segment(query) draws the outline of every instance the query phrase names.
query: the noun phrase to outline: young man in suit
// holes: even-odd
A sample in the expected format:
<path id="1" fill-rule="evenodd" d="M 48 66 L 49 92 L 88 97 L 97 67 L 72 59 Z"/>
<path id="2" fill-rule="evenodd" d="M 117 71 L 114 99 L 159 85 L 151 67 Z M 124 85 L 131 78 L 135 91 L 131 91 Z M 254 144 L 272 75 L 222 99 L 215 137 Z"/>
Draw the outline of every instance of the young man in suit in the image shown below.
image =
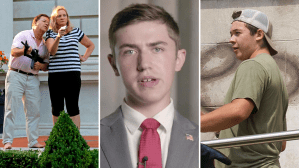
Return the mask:
<path id="1" fill-rule="evenodd" d="M 176 22 L 173 19 L 163 8 L 157 6 L 146 4 L 133 4 L 117 13 L 112 20 L 109 31 L 109 38 L 112 54 L 108 54 L 108 59 L 114 71 L 116 76 L 121 76 L 126 89 L 126 95 L 122 104 L 114 113 L 101 120 L 101 138 L 100 142 L 101 150 L 101 168 L 117 168 L 121 167 L 130 168 L 143 168 L 146 164 L 146 167 L 165 168 L 199 167 L 198 144 L 199 127 L 195 124 L 180 115 L 174 108 L 173 102 L 170 96 L 170 92 L 175 73 L 181 69 L 184 63 L 186 55 L 185 49 L 180 49 L 179 29 Z M 156 128 L 146 128 L 145 123 L 155 123 Z M 147 135 L 151 135 L 153 139 L 148 139 Z"/>

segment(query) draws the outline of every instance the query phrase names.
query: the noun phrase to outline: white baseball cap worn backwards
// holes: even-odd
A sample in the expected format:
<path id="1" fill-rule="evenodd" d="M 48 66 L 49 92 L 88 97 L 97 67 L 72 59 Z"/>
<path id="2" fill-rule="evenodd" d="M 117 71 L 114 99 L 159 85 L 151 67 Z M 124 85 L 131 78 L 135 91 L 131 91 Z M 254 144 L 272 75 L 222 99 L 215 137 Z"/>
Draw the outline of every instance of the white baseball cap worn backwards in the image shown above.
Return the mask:
<path id="1" fill-rule="evenodd" d="M 264 31 L 265 37 L 269 45 L 269 47 L 270 55 L 274 55 L 277 54 L 277 50 L 275 48 L 273 43 L 271 39 L 272 35 L 272 25 L 267 16 L 263 13 L 259 11 L 251 9 L 245 9 L 244 11 L 243 9 L 241 15 L 237 18 L 234 19 L 234 21 L 241 21 L 249 24 L 255 27 Z"/>

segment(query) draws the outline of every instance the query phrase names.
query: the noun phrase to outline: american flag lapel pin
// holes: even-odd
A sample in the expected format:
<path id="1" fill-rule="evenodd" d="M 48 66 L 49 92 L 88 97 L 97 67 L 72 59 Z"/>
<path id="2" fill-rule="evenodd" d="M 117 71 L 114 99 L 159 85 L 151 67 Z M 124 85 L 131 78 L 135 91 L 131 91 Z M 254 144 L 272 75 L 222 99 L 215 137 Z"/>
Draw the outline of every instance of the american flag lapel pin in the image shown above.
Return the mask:
<path id="1" fill-rule="evenodd" d="M 186 140 L 194 141 L 193 136 L 189 134 L 186 134 Z"/>

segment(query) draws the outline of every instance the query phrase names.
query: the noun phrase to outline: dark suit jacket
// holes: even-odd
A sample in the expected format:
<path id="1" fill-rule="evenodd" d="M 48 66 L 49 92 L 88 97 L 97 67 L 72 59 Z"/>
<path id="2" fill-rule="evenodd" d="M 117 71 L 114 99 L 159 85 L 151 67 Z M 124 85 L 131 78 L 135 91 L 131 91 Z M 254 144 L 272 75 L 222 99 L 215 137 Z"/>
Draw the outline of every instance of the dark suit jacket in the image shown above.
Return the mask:
<path id="1" fill-rule="evenodd" d="M 137 167 L 136 163 L 132 164 L 131 161 L 127 139 L 126 130 L 124 123 L 122 111 L 120 106 L 115 112 L 101 120 L 100 133 L 100 144 L 101 150 L 100 157 L 100 168 L 135 168 Z M 199 168 L 199 128 L 198 126 L 182 116 L 176 111 L 174 115 L 174 119 L 172 129 L 171 136 L 166 164 L 166 168 Z M 193 136 L 194 141 L 188 140 L 187 141 L 186 134 L 189 134 Z"/>

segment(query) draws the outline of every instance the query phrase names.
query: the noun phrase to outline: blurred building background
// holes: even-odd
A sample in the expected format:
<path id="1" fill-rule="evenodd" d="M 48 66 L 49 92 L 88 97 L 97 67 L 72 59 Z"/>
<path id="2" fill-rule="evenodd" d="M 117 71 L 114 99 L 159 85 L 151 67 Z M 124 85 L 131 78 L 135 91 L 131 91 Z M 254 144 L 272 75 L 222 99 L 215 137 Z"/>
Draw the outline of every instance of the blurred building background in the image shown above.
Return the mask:
<path id="1" fill-rule="evenodd" d="M 287 88 L 289 96 L 289 105 L 287 113 L 287 124 L 288 130 L 294 130 L 299 129 L 299 117 L 298 113 L 299 107 L 299 47 L 299 32 L 298 23 L 299 0 L 289 0 L 285 1 L 281 0 L 201 0 L 201 108 L 209 112 L 223 105 L 223 100 L 237 68 L 240 63 L 236 58 L 231 46 L 228 42 L 230 37 L 230 28 L 232 20 L 231 16 L 233 12 L 247 8 L 259 10 L 265 13 L 269 18 L 273 26 L 272 38 L 278 50 L 278 54 L 273 57 L 278 65 L 284 78 Z M 281 167 L 288 168 L 298 167 L 299 163 L 299 151 L 298 140 L 294 141 L 288 141 L 286 149 L 280 156 Z M 202 140 L 212 139 L 214 134 L 201 134 Z"/>
<path id="2" fill-rule="evenodd" d="M 173 16 L 179 25 L 182 48 L 186 49 L 187 51 L 186 61 L 181 71 L 177 73 L 172 89 L 172 96 L 176 109 L 184 116 L 198 124 L 199 110 L 199 39 L 198 41 L 199 33 L 199 0 L 175 0 L 171 1 L 165 0 L 100 0 L 100 36 L 101 40 L 100 49 L 100 94 L 101 92 L 100 101 L 100 119 L 112 113 L 122 102 L 125 95 L 125 89 L 120 77 L 116 77 L 107 59 L 107 55 L 111 53 L 108 37 L 108 30 L 112 19 L 115 14 L 132 3 L 148 3 L 157 5 L 162 7 Z"/>
<path id="3" fill-rule="evenodd" d="M 43 13 L 50 16 L 54 7 L 60 5 L 66 8 L 70 17 L 70 20 L 74 27 L 79 27 L 91 40 L 96 46 L 90 58 L 86 62 L 82 63 L 81 75 L 82 83 L 79 105 L 81 114 L 81 135 L 98 135 L 98 54 L 98 7 L 98 0 L 31 0 L 2 0 L 0 3 L 1 10 L 0 11 L 1 24 L 0 29 L 1 34 L 0 43 L 0 50 L 5 52 L 5 53 L 9 58 L 12 41 L 15 35 L 21 31 L 31 29 L 32 19 L 39 14 Z M 39 126 L 40 135 L 49 135 L 50 132 L 53 126 L 52 122 L 51 103 L 49 95 L 48 82 L 48 72 L 40 72 L 39 77 L 41 82 L 40 89 L 40 93 L 42 98 L 41 109 L 41 118 Z M 16 126 L 15 131 L 16 136 L 26 136 L 25 127 L 25 117 L 23 107 L 21 106 L 16 116 L 15 123 Z M 5 74 L 0 74 L 0 89 L 4 89 Z M 85 47 L 79 43 L 79 53 L 83 55 L 85 52 Z M 5 64 L 4 68 L 7 72 L 7 67 Z"/>

